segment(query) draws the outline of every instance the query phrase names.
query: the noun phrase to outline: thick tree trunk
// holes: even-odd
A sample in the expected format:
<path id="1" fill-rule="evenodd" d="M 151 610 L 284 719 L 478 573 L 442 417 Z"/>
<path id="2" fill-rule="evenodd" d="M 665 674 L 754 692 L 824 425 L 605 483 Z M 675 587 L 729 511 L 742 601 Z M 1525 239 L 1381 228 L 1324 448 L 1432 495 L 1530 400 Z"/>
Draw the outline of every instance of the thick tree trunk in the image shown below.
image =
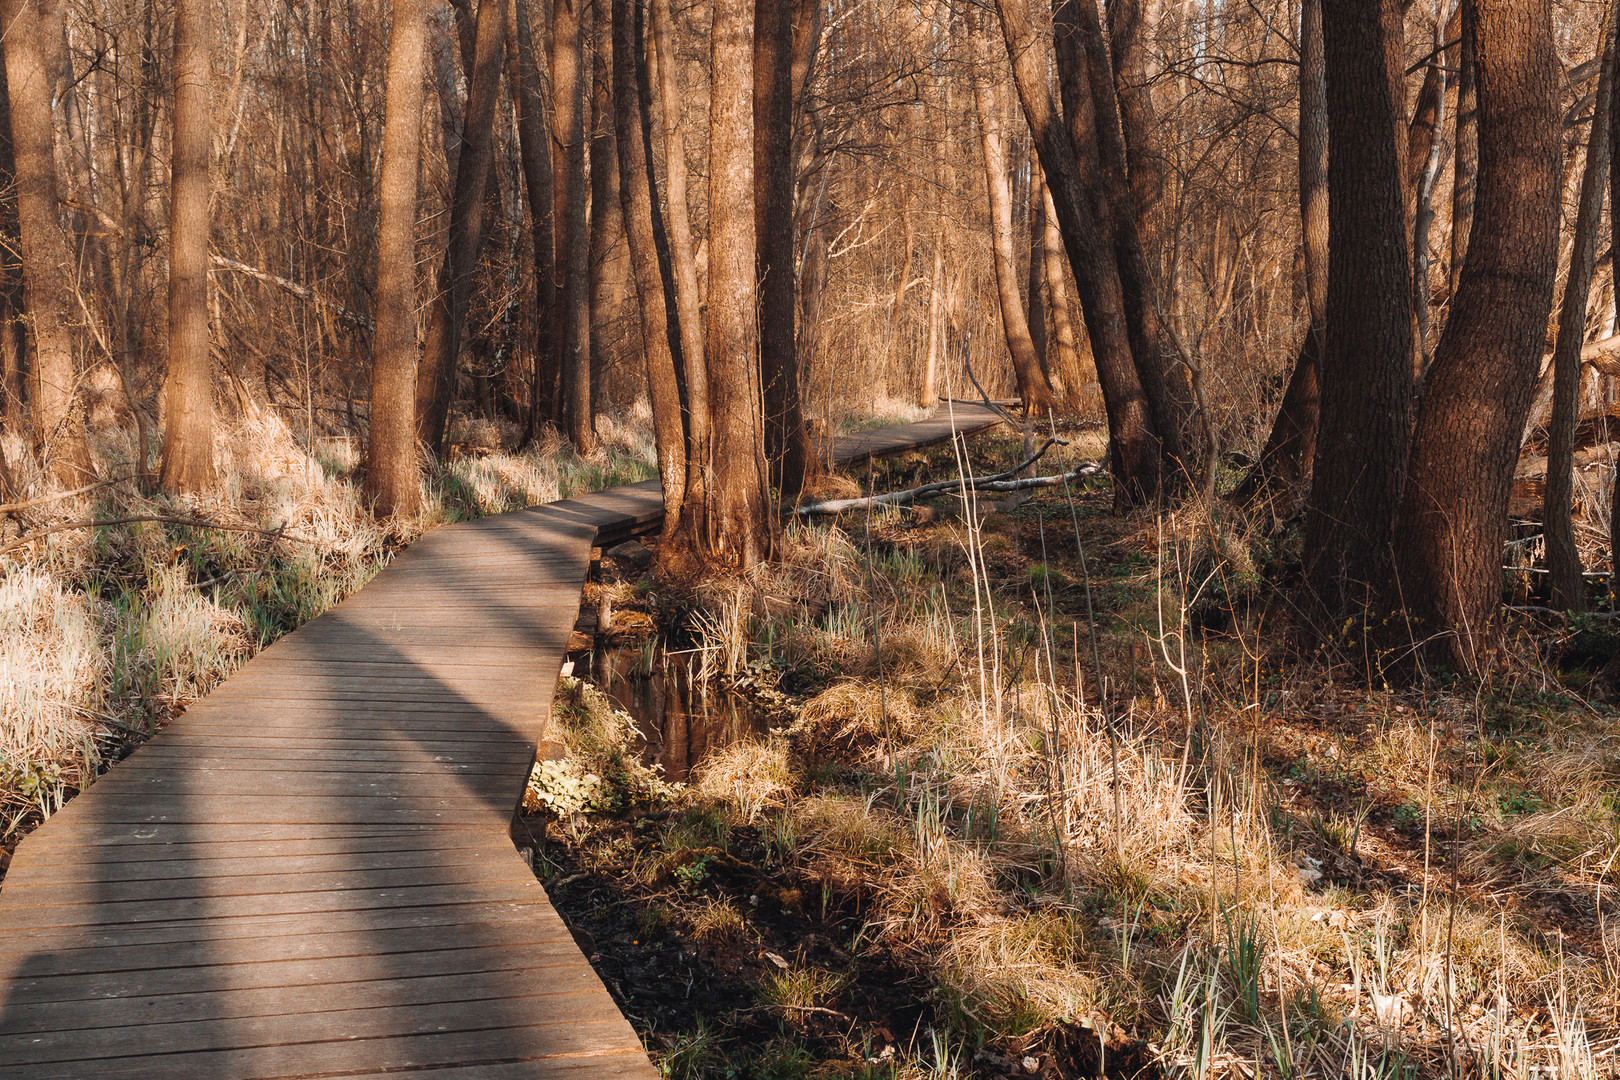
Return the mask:
<path id="1" fill-rule="evenodd" d="M 1156 272 L 1150 265 L 1137 229 L 1137 214 L 1128 175 L 1111 66 L 1095 0 L 1062 0 L 1054 6 L 1054 45 L 1059 84 L 1072 137 L 1078 146 L 1088 138 L 1094 142 L 1096 155 L 1095 179 L 1099 219 L 1107 225 L 1122 291 L 1132 350 L 1141 383 L 1163 443 L 1167 479 L 1176 484 L 1192 476 L 1195 463 L 1189 450 L 1195 422 L 1194 397 L 1188 369 L 1173 360 L 1167 328 L 1162 324 Z"/>
<path id="2" fill-rule="evenodd" d="M 588 328 L 589 324 L 589 249 L 588 244 L 583 25 L 586 0 L 555 0 L 553 11 L 552 73 L 553 137 L 556 147 L 553 193 L 555 249 L 554 339 L 552 371 L 558 380 L 549 399 L 550 415 L 554 423 L 564 424 L 577 450 L 586 451 L 590 445 Z M 583 404 L 583 421 L 577 416 Z"/>
<path id="3" fill-rule="evenodd" d="M 706 530 L 705 515 L 711 448 L 711 402 L 701 296 L 688 207 L 688 172 L 682 120 L 682 104 L 674 42 L 671 0 L 651 0 L 653 37 L 658 61 L 658 89 L 662 110 L 670 247 L 680 344 L 680 360 L 687 410 L 687 503 L 682 515 L 691 544 L 699 543 Z"/>
<path id="4" fill-rule="evenodd" d="M 169 351 L 165 391 L 164 442 L 160 483 L 170 493 L 196 493 L 213 484 L 213 415 L 209 315 L 210 160 L 212 148 L 211 57 L 211 12 L 208 0 L 176 0 L 174 30 L 169 273 Z"/>
<path id="5" fill-rule="evenodd" d="M 82 483 L 93 474 L 84 428 L 84 418 L 76 403 L 76 372 L 67 305 L 72 292 L 67 249 L 61 232 L 49 76 L 45 68 L 43 32 L 37 6 L 28 0 L 0 0 L 0 37 L 3 41 L 15 157 L 19 239 L 28 321 L 33 333 L 33 360 L 29 389 L 35 453 L 55 478 L 64 483 Z"/>
<path id="6" fill-rule="evenodd" d="M 641 47 L 633 0 L 613 0 L 613 102 L 623 219 L 637 297 L 665 514 L 662 526 L 665 543 L 674 543 L 680 533 L 686 478 L 685 430 L 674 358 L 671 348 L 663 279 L 658 260 L 643 116 L 646 106 L 638 80 L 636 59 Z"/>
<path id="7" fill-rule="evenodd" d="M 759 292 L 760 362 L 765 407 L 765 448 L 773 483 L 785 500 L 795 497 L 814 472 L 817 458 L 806 431 L 800 399 L 795 323 L 796 305 L 794 264 L 796 233 L 794 210 L 795 175 L 793 145 L 794 86 L 793 77 L 793 7 L 792 3 L 756 3 L 754 30 L 754 177 L 757 278 Z"/>
<path id="8" fill-rule="evenodd" d="M 1582 349 L 1591 281 L 1595 268 L 1609 158 L 1609 131 L 1614 70 L 1614 5 L 1610 4 L 1600 48 L 1601 66 L 1581 188 L 1557 336 L 1551 364 L 1554 382 L 1544 503 L 1544 531 L 1552 607 L 1568 611 L 1585 611 L 1587 606 L 1583 568 L 1574 537 L 1572 517 L 1574 448 L 1579 409 Z"/>
<path id="9" fill-rule="evenodd" d="M 972 84 L 985 168 L 993 262 L 1005 340 L 1012 360 L 1018 393 L 1027 415 L 1041 416 L 1056 408 L 1055 398 L 1043 372 L 1019 290 L 1013 230 L 1012 200 L 1004 140 L 1004 128 L 996 87 L 1001 72 L 990 29 L 975 19 L 972 31 L 975 38 L 978 67 Z"/>
<path id="10" fill-rule="evenodd" d="M 1328 187 L 1328 126 L 1322 26 L 1322 0 L 1303 0 L 1301 8 L 1299 140 L 1298 178 L 1302 245 L 1309 322 L 1290 379 L 1261 456 L 1234 491 L 1232 499 L 1241 506 L 1269 492 L 1279 494 L 1297 490 L 1310 476 L 1315 450 L 1319 403 L 1318 369 L 1322 359 L 1328 288 L 1329 238 Z"/>
<path id="11" fill-rule="evenodd" d="M 1553 40 L 1550 0 L 1464 0 L 1474 17 L 1479 106 L 1479 169 L 1475 233 L 1452 312 L 1437 349 L 1413 435 L 1407 482 L 1394 543 L 1398 593 L 1388 599 L 1431 656 L 1442 656 L 1470 671 L 1479 664 L 1500 603 L 1502 546 L 1514 466 L 1542 351 L 1557 264 L 1562 154 L 1559 120 L 1559 66 Z M 1342 324 L 1334 319 L 1330 350 Z"/>
<path id="12" fill-rule="evenodd" d="M 1059 119 L 1048 81 L 1048 66 L 1026 0 L 997 0 L 997 7 L 1024 113 L 1034 136 L 1076 282 L 1106 406 L 1113 449 L 1116 508 L 1156 499 L 1160 486 L 1162 444 L 1140 381 L 1127 330 L 1123 296 L 1112 252 L 1096 218 L 1070 135 Z"/>
<path id="13" fill-rule="evenodd" d="M 1106 6 L 1111 65 L 1138 232 L 1144 253 L 1156 278 L 1162 273 L 1166 252 L 1173 241 L 1167 237 L 1165 217 L 1162 207 L 1166 194 L 1168 166 L 1152 95 L 1149 36 L 1162 14 L 1161 0 L 1111 0 Z"/>
<path id="14" fill-rule="evenodd" d="M 415 238 L 427 5 L 426 0 L 395 0 L 387 76 L 377 248 L 377 285 L 370 417 L 363 493 L 378 518 L 414 515 L 421 504 L 414 409 L 417 365 Z"/>
<path id="15" fill-rule="evenodd" d="M 526 0 L 507 0 L 506 71 L 517 123 L 520 156 L 531 223 L 537 314 L 525 438 L 526 443 L 536 438 L 548 399 L 549 377 L 552 373 L 554 306 L 554 257 L 552 227 L 552 176 L 551 153 L 541 75 Z"/>
<path id="16" fill-rule="evenodd" d="M 1031 147 L 1027 201 L 1028 236 L 1025 296 L 1031 342 L 1044 376 L 1056 399 L 1060 401 L 1065 397 L 1065 387 L 1055 380 L 1049 356 L 1050 343 L 1047 331 L 1047 293 L 1044 251 L 1045 213 L 1042 178 L 1037 157 Z"/>
<path id="17" fill-rule="evenodd" d="M 706 567 L 747 567 L 769 556 L 772 546 L 767 467 L 764 454 L 763 403 L 759 379 L 755 281 L 753 107 L 753 4 L 748 0 L 715 0 L 711 40 L 708 306 L 705 347 L 709 372 L 713 424 L 712 481 L 706 492 L 705 542 L 699 553 Z"/>
<path id="18" fill-rule="evenodd" d="M 1306 610 L 1324 632 L 1363 610 L 1386 562 L 1391 525 L 1401 497 L 1412 396 L 1412 321 L 1408 239 L 1403 208 L 1404 117 L 1402 12 L 1398 0 L 1343 0 L 1323 5 L 1328 125 L 1332 151 L 1329 156 L 1329 267 L 1326 303 L 1327 334 L 1320 374 L 1320 424 L 1305 529 Z"/>
<path id="19" fill-rule="evenodd" d="M 506 0 L 480 0 L 476 19 L 475 38 L 460 150 L 455 163 L 456 180 L 451 204 L 447 244 L 417 375 L 416 420 L 418 439 L 436 453 L 443 454 L 449 410 L 456 386 L 456 369 L 484 226 L 485 193 L 493 150 L 493 122 L 498 101 L 506 22 Z"/>

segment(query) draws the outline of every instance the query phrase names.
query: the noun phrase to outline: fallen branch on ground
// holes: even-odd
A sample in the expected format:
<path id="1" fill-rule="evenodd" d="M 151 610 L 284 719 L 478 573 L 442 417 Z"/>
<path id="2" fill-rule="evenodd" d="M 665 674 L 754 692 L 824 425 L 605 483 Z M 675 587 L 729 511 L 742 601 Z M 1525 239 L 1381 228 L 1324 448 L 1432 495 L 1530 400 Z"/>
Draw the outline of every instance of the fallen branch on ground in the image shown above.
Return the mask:
<path id="1" fill-rule="evenodd" d="M 131 479 L 131 477 L 120 476 L 104 479 L 82 487 L 58 492 L 26 500 L 0 505 L 0 514 L 7 514 L 83 494 L 101 487 Z"/>
<path id="2" fill-rule="evenodd" d="M 802 517 L 837 514 L 853 510 L 910 505 L 918 500 L 966 491 L 978 493 L 1000 493 L 1024 491 L 1033 488 L 1057 486 L 1072 481 L 1101 474 L 1104 470 L 1103 463 L 1087 461 L 1068 473 L 1036 477 L 1012 479 L 1016 474 L 1044 454 L 1044 448 L 1027 462 L 1008 472 L 971 480 L 961 479 L 933 483 L 905 490 L 867 497 L 832 500 L 797 507 L 797 513 Z"/>
<path id="3" fill-rule="evenodd" d="M 215 523 L 203 520 L 161 515 L 137 515 L 101 520 L 80 520 L 70 521 L 28 532 L 5 544 L 0 546 L 0 556 L 6 555 L 48 535 L 69 531 L 143 522 L 158 522 L 223 531 L 270 536 L 308 544 L 314 542 L 285 532 L 284 526 L 273 529 Z"/>

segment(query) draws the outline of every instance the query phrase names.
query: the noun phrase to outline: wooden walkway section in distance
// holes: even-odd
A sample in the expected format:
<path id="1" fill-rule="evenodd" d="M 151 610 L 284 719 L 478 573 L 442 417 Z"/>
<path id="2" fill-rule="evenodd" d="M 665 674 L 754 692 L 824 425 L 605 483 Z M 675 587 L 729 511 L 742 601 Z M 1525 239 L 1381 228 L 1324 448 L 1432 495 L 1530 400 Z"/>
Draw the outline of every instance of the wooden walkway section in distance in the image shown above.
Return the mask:
<path id="1" fill-rule="evenodd" d="M 521 1077 L 652 1080 L 657 1072 L 508 835 L 546 720 L 594 546 L 656 527 L 662 512 L 656 480 L 439 529 L 420 539 L 363 589 L 261 653 L 21 843 L 0 891 L 0 1078 L 39 1080 L 432 1076 L 438 1080 L 504 1080 Z M 836 457 L 849 462 L 949 439 L 945 418 L 841 438 Z M 988 409 L 957 405 L 956 428 L 976 432 L 997 422 Z"/>

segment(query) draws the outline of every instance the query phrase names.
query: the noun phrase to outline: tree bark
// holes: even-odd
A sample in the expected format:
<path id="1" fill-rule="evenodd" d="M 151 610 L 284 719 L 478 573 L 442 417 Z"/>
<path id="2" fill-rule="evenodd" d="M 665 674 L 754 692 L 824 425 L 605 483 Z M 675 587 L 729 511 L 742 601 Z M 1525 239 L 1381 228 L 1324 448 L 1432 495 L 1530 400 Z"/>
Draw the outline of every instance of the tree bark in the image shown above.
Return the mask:
<path id="1" fill-rule="evenodd" d="M 589 251 L 588 245 L 583 22 L 586 0 L 555 0 L 552 51 L 552 88 L 554 156 L 553 213 L 555 244 L 555 267 L 553 373 L 557 380 L 550 396 L 550 415 L 554 423 L 564 424 L 577 450 L 590 449 L 588 321 Z M 577 417 L 583 404 L 583 426 Z"/>
<path id="2" fill-rule="evenodd" d="M 28 0 L 0 0 L 0 37 L 3 41 L 15 156 L 20 258 L 23 266 L 25 301 L 33 334 L 33 363 L 29 385 L 34 451 L 51 474 L 64 484 L 81 484 L 94 476 L 84 429 L 84 416 L 77 406 L 75 363 L 67 307 L 72 288 L 67 249 L 61 230 L 49 78 L 44 61 L 43 30 L 36 5 Z"/>
<path id="3" fill-rule="evenodd" d="M 753 4 L 748 0 L 715 0 L 711 40 L 709 215 L 709 281 L 705 352 L 708 360 L 712 416 L 724 420 L 712 426 L 712 481 L 707 490 L 704 546 L 699 553 L 705 567 L 745 568 L 770 556 L 772 541 L 759 369 L 755 279 L 753 105 Z"/>
<path id="4" fill-rule="evenodd" d="M 706 532 L 705 519 L 711 448 L 711 402 L 700 289 L 688 207 L 688 173 L 682 121 L 682 104 L 674 45 L 671 0 L 651 0 L 653 37 L 658 61 L 658 80 L 662 109 L 664 149 L 667 183 L 668 224 L 680 347 L 680 370 L 683 374 L 687 412 L 687 499 L 683 514 L 689 540 L 695 546 Z"/>
<path id="5" fill-rule="evenodd" d="M 421 503 L 414 409 L 417 368 L 415 238 L 427 5 L 426 0 L 395 0 L 387 75 L 377 247 L 377 284 L 370 416 L 363 493 L 378 519 L 415 515 Z"/>
<path id="6" fill-rule="evenodd" d="M 1111 0 L 1106 6 L 1111 65 L 1138 233 L 1142 248 L 1156 279 L 1162 274 L 1166 251 L 1172 242 L 1165 237 L 1164 203 L 1168 169 L 1152 93 L 1148 36 L 1162 14 L 1160 0 Z"/>
<path id="7" fill-rule="evenodd" d="M 613 0 L 613 102 L 623 219 L 637 297 L 665 514 L 661 529 L 666 543 L 673 543 L 680 532 L 686 477 L 686 443 L 679 388 L 670 340 L 663 278 L 659 264 L 652 211 L 653 206 L 643 115 L 646 107 L 638 80 L 636 59 L 641 47 L 632 0 Z"/>
<path id="8" fill-rule="evenodd" d="M 1047 361 L 1049 379 L 1071 415 L 1078 415 L 1095 406 L 1095 399 L 1086 388 L 1095 381 L 1095 370 L 1088 372 L 1089 362 L 1082 362 L 1082 347 L 1071 313 L 1063 245 L 1050 190 L 1043 177 L 1041 195 L 1044 208 L 1042 246 L 1053 332 L 1048 344 Z"/>
<path id="9" fill-rule="evenodd" d="M 1044 255 L 1045 209 L 1042 180 L 1037 156 L 1031 147 L 1026 203 L 1028 228 L 1027 265 L 1025 269 L 1025 294 L 1031 342 L 1043 374 L 1056 399 L 1061 401 L 1066 396 L 1064 387 L 1055 380 L 1049 356 L 1050 343 L 1047 331 L 1047 306 L 1046 265 Z"/>
<path id="10" fill-rule="evenodd" d="M 754 19 L 754 176 L 757 282 L 759 291 L 760 361 L 765 410 L 765 450 L 771 471 L 771 481 L 785 500 L 795 497 L 814 473 L 817 459 L 805 426 L 800 398 L 795 320 L 796 308 L 794 261 L 796 234 L 794 209 L 795 177 L 793 146 L 794 85 L 793 76 L 793 5 L 786 2 L 756 3 Z"/>
<path id="11" fill-rule="evenodd" d="M 456 369 L 483 231 L 484 198 L 493 150 L 493 122 L 497 104 L 506 25 L 506 0 L 480 0 L 476 19 L 474 48 L 460 150 L 455 163 L 456 180 L 450 210 L 448 240 L 417 375 L 416 420 L 418 439 L 436 453 L 443 454 L 449 410 L 456 386 Z"/>
<path id="12" fill-rule="evenodd" d="M 1609 133 L 1614 74 L 1614 5 L 1608 5 L 1599 54 L 1601 63 L 1566 281 L 1552 361 L 1553 389 L 1543 520 L 1552 607 L 1567 611 L 1584 611 L 1587 607 L 1583 567 L 1575 541 L 1572 519 L 1574 448 L 1580 405 L 1581 357 L 1591 280 L 1595 269 L 1609 159 Z"/>
<path id="13" fill-rule="evenodd" d="M 997 7 L 1022 107 L 1031 129 L 1052 195 L 1054 208 L 1074 275 L 1102 388 L 1113 447 L 1112 465 L 1115 482 L 1115 506 L 1120 509 L 1156 498 L 1160 488 L 1162 442 L 1140 382 L 1126 327 L 1124 301 L 1112 253 L 1096 218 L 1070 135 L 1058 118 L 1038 37 L 1026 0 L 997 0 Z"/>
<path id="14" fill-rule="evenodd" d="M 1450 242 L 1450 294 L 1454 297 L 1458 290 L 1472 228 L 1478 160 L 1478 108 L 1473 23 L 1466 6 L 1460 4 L 1461 43 L 1458 51 L 1459 63 L 1455 142 L 1453 166 L 1452 216 Z"/>
<path id="15" fill-rule="evenodd" d="M 1044 374 L 1019 291 L 1013 233 L 1012 202 L 1001 111 L 996 92 L 999 70 L 989 31 L 975 17 L 972 29 L 978 66 L 972 83 L 985 169 L 994 270 L 1005 339 L 1012 361 L 1018 392 L 1026 415 L 1041 416 L 1056 408 L 1057 403 Z"/>
<path id="16" fill-rule="evenodd" d="M 1305 609 L 1324 632 L 1363 610 L 1386 562 L 1391 525 L 1401 497 L 1412 396 L 1412 321 L 1409 254 L 1402 175 L 1406 131 L 1403 84 L 1404 52 L 1402 14 L 1398 0 L 1323 3 L 1324 52 L 1329 138 L 1329 266 L 1326 302 L 1327 334 L 1320 374 L 1320 423 L 1305 528 Z"/>
<path id="17" fill-rule="evenodd" d="M 27 353 L 22 265 L 17 253 L 19 249 L 16 189 L 16 169 L 13 149 L 9 97 L 5 76 L 5 65 L 0 62 L 0 397 L 0 419 L 9 430 L 21 430 L 24 425 L 24 371 Z"/>
<path id="18" fill-rule="evenodd" d="M 531 222 L 537 316 L 524 443 L 536 438 L 548 398 L 548 376 L 552 373 L 554 306 L 554 260 L 552 225 L 552 177 L 551 150 L 542 85 L 527 0 L 507 0 L 506 71 L 517 123 L 520 158 Z"/>
<path id="19" fill-rule="evenodd" d="M 1395 542 L 1398 595 L 1388 599 L 1419 640 L 1431 642 L 1422 652 L 1473 671 L 1480 663 L 1500 602 L 1502 545 L 1515 460 L 1542 351 L 1557 265 L 1562 153 L 1559 119 L 1559 66 L 1553 40 L 1550 0 L 1465 0 L 1474 18 L 1479 107 L 1479 168 L 1475 233 L 1451 315 L 1437 348 L 1412 439 L 1408 477 Z"/>
<path id="20" fill-rule="evenodd" d="M 1328 129 L 1321 0 L 1303 0 L 1301 7 L 1299 139 L 1298 182 L 1308 324 L 1287 388 L 1259 459 L 1232 493 L 1235 504 L 1249 505 L 1259 496 L 1295 491 L 1309 478 L 1315 452 L 1319 404 L 1318 374 L 1323 352 L 1328 288 L 1329 238 L 1328 187 Z"/>
<path id="21" fill-rule="evenodd" d="M 174 24 L 169 276 L 169 350 L 165 392 L 164 443 L 160 480 L 163 490 L 174 494 L 199 492 L 213 484 L 213 412 L 209 316 L 210 160 L 212 148 L 211 55 L 211 12 L 208 0 L 176 0 Z"/>

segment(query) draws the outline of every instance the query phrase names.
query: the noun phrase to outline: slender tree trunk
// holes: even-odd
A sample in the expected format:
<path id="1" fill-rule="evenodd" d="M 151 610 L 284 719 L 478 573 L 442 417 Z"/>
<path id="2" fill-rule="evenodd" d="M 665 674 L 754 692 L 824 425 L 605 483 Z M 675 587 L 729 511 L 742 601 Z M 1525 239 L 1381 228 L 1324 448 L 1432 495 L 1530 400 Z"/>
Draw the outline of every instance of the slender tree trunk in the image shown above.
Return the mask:
<path id="1" fill-rule="evenodd" d="M 1039 355 L 1035 348 L 1018 285 L 1017 262 L 1014 247 L 1012 201 L 1000 105 L 996 91 L 999 64 L 990 30 L 975 19 L 973 29 L 978 67 L 972 82 L 986 176 L 993 261 L 1005 339 L 1011 357 L 1019 396 L 1027 415 L 1041 416 L 1056 408 L 1055 398 L 1043 372 Z"/>
<path id="2" fill-rule="evenodd" d="M 1590 287 L 1596 263 L 1603 202 L 1609 164 L 1609 132 L 1614 75 L 1614 6 L 1610 3 L 1600 46 L 1601 68 L 1589 136 L 1569 264 L 1552 362 L 1554 380 L 1543 519 L 1552 606 L 1567 611 L 1585 611 L 1587 606 L 1583 568 L 1573 532 L 1572 513 L 1574 448 L 1580 408 L 1581 356 Z"/>
<path id="3" fill-rule="evenodd" d="M 1028 237 L 1025 296 L 1031 342 L 1044 376 L 1056 399 L 1061 401 L 1067 397 L 1067 388 L 1054 371 L 1050 355 L 1050 344 L 1047 332 L 1047 304 L 1046 265 L 1044 255 L 1045 209 L 1042 180 L 1037 157 L 1031 147 L 1027 203 Z"/>
<path id="4" fill-rule="evenodd" d="M 1422 642 L 1442 634 L 1442 641 L 1423 650 L 1471 670 L 1479 664 L 1500 603 L 1501 557 L 1514 464 L 1543 347 L 1557 264 L 1562 155 L 1559 119 L 1559 66 L 1553 39 L 1550 0 L 1464 0 L 1474 17 L 1479 105 L 1479 169 L 1475 233 L 1449 320 L 1438 345 L 1412 439 L 1408 476 L 1395 542 L 1398 594 L 1389 601 Z M 1341 323 L 1334 319 L 1328 345 L 1332 350 Z"/>
<path id="5" fill-rule="evenodd" d="M 613 102 L 623 219 L 637 296 L 665 513 L 662 529 L 666 544 L 676 543 L 681 533 L 681 515 L 685 494 L 686 470 L 685 430 L 674 358 L 671 348 L 663 281 L 655 239 L 648 158 L 643 121 L 644 104 L 635 64 L 641 47 L 632 0 L 613 0 Z"/>
<path id="6" fill-rule="evenodd" d="M 564 424 L 578 451 L 588 450 L 591 442 L 588 340 L 589 260 L 587 217 L 583 20 L 587 0 L 554 0 L 552 71 L 553 137 L 557 146 L 553 193 L 553 213 L 556 258 L 555 325 L 553 372 L 559 380 L 551 398 L 551 419 Z"/>
<path id="7" fill-rule="evenodd" d="M 997 7 L 1023 110 L 1034 136 L 1076 282 L 1103 393 L 1113 447 L 1112 461 L 1116 507 L 1121 508 L 1158 497 L 1162 448 L 1159 433 L 1140 382 L 1127 331 L 1123 296 L 1110 247 L 1095 217 L 1070 134 L 1059 119 L 1048 81 L 1048 70 L 1026 0 L 997 0 Z"/>
<path id="8" fill-rule="evenodd" d="M 681 369 L 686 393 L 688 450 L 687 503 L 682 515 L 692 544 L 699 545 L 708 528 L 705 519 L 711 455 L 711 403 L 700 290 L 688 208 L 688 173 L 682 121 L 682 104 L 673 39 L 671 0 L 651 0 L 653 34 L 658 61 L 667 183 L 668 222 L 679 331 Z"/>
<path id="9" fill-rule="evenodd" d="M 796 234 L 794 219 L 795 173 L 793 147 L 794 84 L 793 77 L 793 4 L 756 2 L 754 32 L 754 176 L 756 253 L 760 311 L 760 362 L 765 404 L 765 448 L 773 482 L 785 500 L 796 496 L 813 473 L 817 459 L 806 430 L 800 399 L 795 320 L 796 306 L 794 262 Z"/>
<path id="10" fill-rule="evenodd" d="M 456 387 L 456 369 L 484 226 L 485 193 L 493 150 L 493 122 L 498 100 L 506 23 L 505 0 L 479 0 L 461 148 L 455 163 L 456 181 L 451 205 L 447 245 L 417 375 L 416 420 L 418 439 L 437 453 L 443 453 L 450 405 Z"/>
<path id="11" fill-rule="evenodd" d="M 363 493 L 378 518 L 413 516 L 421 503 L 414 409 L 417 367 L 415 237 L 425 47 L 427 35 L 427 0 L 395 0 L 392 13 L 392 33 L 388 63 L 377 247 L 377 284 L 370 416 Z"/>
<path id="12" fill-rule="evenodd" d="M 507 0 L 506 71 L 517 122 L 520 156 L 531 221 L 537 317 L 524 443 L 534 440 L 547 402 L 548 376 L 552 373 L 554 305 L 554 276 L 552 222 L 552 179 L 551 148 L 535 43 L 529 17 L 528 0 Z"/>
<path id="13" fill-rule="evenodd" d="M 1323 352 L 1328 288 L 1329 238 L 1328 187 L 1328 125 L 1322 25 L 1322 0 L 1303 0 L 1301 7 L 1299 149 L 1298 175 L 1302 242 L 1309 323 L 1286 390 L 1260 458 L 1233 492 L 1233 500 L 1241 506 L 1268 492 L 1280 493 L 1296 491 L 1309 477 L 1315 452 L 1319 402 L 1318 374 Z"/>
<path id="14" fill-rule="evenodd" d="M 213 412 L 209 316 L 210 159 L 212 147 L 211 56 L 211 12 L 208 0 L 176 0 L 174 25 L 169 277 L 169 353 L 165 392 L 164 443 L 160 483 L 170 493 L 196 493 L 213 484 Z"/>
<path id="15" fill-rule="evenodd" d="M 1412 320 L 1409 257 L 1402 176 L 1406 130 L 1403 87 L 1404 49 L 1401 5 L 1397 0 L 1339 0 L 1323 4 L 1327 114 L 1331 146 L 1338 149 L 1329 155 L 1329 266 L 1326 302 L 1327 335 L 1320 373 L 1320 423 L 1305 528 L 1305 576 L 1310 612 L 1325 627 L 1337 627 L 1363 608 L 1385 565 L 1391 525 L 1401 497 L 1412 396 Z"/>
<path id="16" fill-rule="evenodd" d="M 24 423 L 24 371 L 27 354 L 27 336 L 25 331 L 22 264 L 17 254 L 19 250 L 15 158 L 13 150 L 9 92 L 5 79 L 5 65 L 0 62 L 0 397 L 0 419 L 9 430 L 22 430 Z"/>
<path id="17" fill-rule="evenodd" d="M 80 483 L 94 475 L 84 431 L 84 416 L 77 406 L 75 361 L 67 307 L 72 288 L 66 244 L 61 233 L 49 78 L 45 65 L 41 21 L 36 5 L 27 0 L 0 0 L 0 37 L 3 41 L 15 157 L 20 250 L 29 323 L 33 333 L 33 362 L 29 390 L 35 452 L 53 476 L 63 483 Z"/>
<path id="18" fill-rule="evenodd" d="M 936 232 L 928 311 L 928 325 L 924 372 L 919 400 L 919 405 L 924 408 L 934 408 L 939 402 L 937 393 L 938 363 L 942 345 L 941 338 L 942 301 L 944 268 L 944 231 L 942 225 Z"/>
<path id="19" fill-rule="evenodd" d="M 620 243 L 625 233 L 611 91 L 612 43 L 608 4 L 602 3 L 594 21 L 592 120 L 589 144 L 591 203 L 590 207 L 589 374 L 587 381 L 587 418 L 592 418 L 602 374 L 607 369 L 613 324 L 622 314 L 625 269 Z M 594 426 L 587 422 L 583 434 L 594 444 Z"/>
<path id="20" fill-rule="evenodd" d="M 713 427 L 712 484 L 707 488 L 706 543 L 700 551 L 706 565 L 747 567 L 769 556 L 772 544 L 767 467 L 764 454 L 763 403 L 759 379 L 755 281 L 753 105 L 753 4 L 748 0 L 715 0 L 711 41 L 709 220 L 709 279 L 706 342 L 713 417 L 725 419 Z"/>
<path id="21" fill-rule="evenodd" d="M 1043 176 L 1042 197 L 1044 210 L 1042 244 L 1052 323 L 1052 333 L 1047 356 L 1049 372 L 1054 373 L 1054 386 L 1061 379 L 1066 411 L 1075 416 L 1095 406 L 1095 400 L 1087 391 L 1087 385 L 1095 382 L 1095 371 L 1087 371 L 1089 364 L 1082 361 L 1080 340 L 1071 314 L 1063 243 L 1050 190 Z"/>

